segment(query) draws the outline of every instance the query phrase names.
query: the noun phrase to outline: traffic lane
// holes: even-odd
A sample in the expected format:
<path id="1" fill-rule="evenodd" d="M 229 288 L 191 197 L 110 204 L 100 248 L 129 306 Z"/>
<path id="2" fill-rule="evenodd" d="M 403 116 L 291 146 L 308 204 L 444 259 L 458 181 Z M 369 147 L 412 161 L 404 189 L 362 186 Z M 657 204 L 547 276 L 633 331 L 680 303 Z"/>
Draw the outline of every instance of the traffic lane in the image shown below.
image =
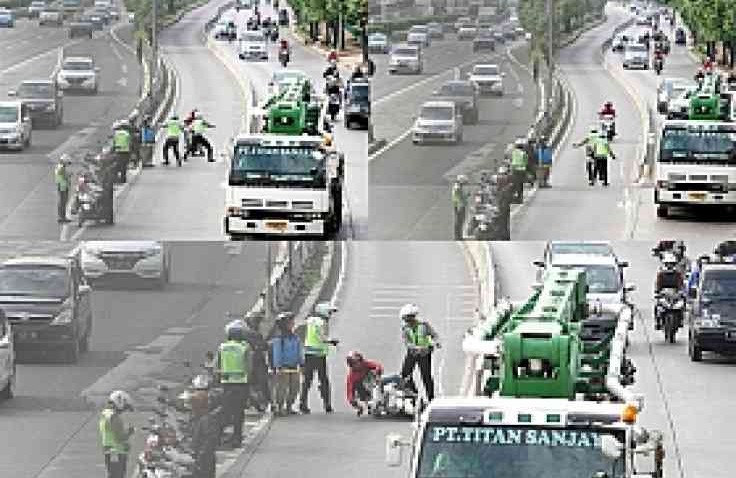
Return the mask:
<path id="1" fill-rule="evenodd" d="M 638 168 L 638 149 L 642 143 L 640 115 L 634 103 L 626 92 L 600 64 L 600 46 L 627 17 L 618 10 L 609 8 L 608 20 L 605 24 L 584 34 L 581 39 L 560 53 L 560 68 L 564 73 L 575 96 L 575 108 L 569 135 L 561 147 L 550 177 L 551 188 L 539 190 L 533 198 L 514 218 L 512 225 L 512 238 L 522 240 L 559 239 L 568 238 L 625 238 L 636 225 L 635 215 L 638 204 L 632 183 Z M 609 187 L 589 186 L 586 173 L 584 148 L 573 148 L 572 144 L 585 138 L 588 134 L 591 125 L 597 125 L 597 112 L 605 101 L 613 101 L 617 111 L 617 135 L 612 143 L 612 148 L 618 159 L 608 161 Z"/>
<path id="2" fill-rule="evenodd" d="M 75 155 L 81 147 L 95 148 L 108 136 L 110 126 L 114 121 L 127 116 L 137 102 L 140 76 L 136 57 L 112 40 L 109 35 L 81 42 L 66 49 L 66 55 L 91 55 L 100 68 L 99 79 L 100 88 L 97 95 L 65 94 L 63 98 L 63 123 L 56 129 L 33 129 L 31 148 L 23 152 L 3 154 L 0 166 L 0 236 L 30 239 L 58 239 L 68 225 L 60 226 L 56 221 L 56 208 L 57 196 L 52 175 L 54 164 L 62 153 L 69 152 L 75 161 L 79 160 Z M 48 78 L 56 66 L 56 58 L 44 58 L 4 76 L 1 88 L 14 88 L 25 79 Z"/>
<path id="3" fill-rule="evenodd" d="M 469 175 L 479 170 L 489 167 L 485 160 L 467 155 L 483 148 L 491 158 L 503 157 L 507 145 L 520 135 L 525 135 L 534 117 L 536 102 L 535 84 L 530 76 L 518 71 L 516 65 L 508 61 L 501 64 L 502 70 L 506 73 L 505 94 L 500 98 L 480 98 L 480 120 L 478 125 L 464 125 L 464 143 L 454 146 L 413 145 L 410 134 L 394 147 L 374 159 L 371 163 L 369 176 L 369 202 L 371 210 L 379 212 L 370 215 L 368 237 L 375 239 L 450 240 L 454 237 L 453 220 L 450 197 L 450 182 L 460 174 Z"/>
<path id="4" fill-rule="evenodd" d="M 665 344 L 662 333 L 654 331 L 652 315 L 652 299 L 657 262 L 651 255 L 652 241 L 624 241 L 612 244 L 618 255 L 632 265 L 626 270 L 626 281 L 637 285 L 637 290 L 632 297 L 642 314 L 630 336 L 629 355 L 637 368 L 636 380 L 633 390 L 644 395 L 645 403 L 640 422 L 646 427 L 663 431 L 665 438 L 665 476 L 680 476 L 674 444 L 676 440 L 686 476 L 711 476 L 719 478 L 730 476 L 728 458 L 735 441 L 728 426 L 736 417 L 736 413 L 730 405 L 736 386 L 730 378 L 735 364 L 734 360 L 705 358 L 703 363 L 690 362 L 687 352 L 687 328 L 679 330 L 676 344 Z M 524 242 L 492 243 L 492 251 L 502 295 L 521 301 L 529 297 L 536 270 L 531 261 L 541 259 L 544 248 L 543 242 Z M 714 243 L 707 241 L 688 241 L 688 255 L 692 257 L 711 251 Z M 692 403 L 707 403 L 707 407 L 701 407 L 694 413 Z M 709 446 L 702 446 L 704 437 Z"/>
<path id="5" fill-rule="evenodd" d="M 413 123 L 413 118 L 417 113 L 423 102 L 429 99 L 433 91 L 437 89 L 445 82 L 463 76 L 458 74 L 459 69 L 466 71 L 469 65 L 480 63 L 503 63 L 507 61 L 504 55 L 505 50 L 491 53 L 474 54 L 469 49 L 467 54 L 457 56 L 454 64 L 445 66 L 438 74 L 430 76 L 421 83 L 417 83 L 409 87 L 409 89 L 398 90 L 392 95 L 384 96 L 382 100 L 374 101 L 372 105 L 372 120 L 375 138 L 384 139 L 390 142 L 406 131 Z"/>
<path id="6" fill-rule="evenodd" d="M 695 239 L 708 237 L 714 240 L 733 231 L 734 216 L 725 214 L 723 209 L 714 208 L 710 209 L 686 208 L 677 209 L 671 218 L 656 218 L 656 207 L 653 197 L 653 186 L 640 190 L 640 221 L 635 233 L 635 238 L 652 238 L 669 236 Z M 685 47 L 673 45 L 671 53 L 667 56 L 661 77 L 650 71 L 627 71 L 623 79 L 635 92 L 642 102 L 651 107 L 658 128 L 666 118 L 657 112 L 657 87 L 663 78 L 679 78 L 692 79 L 697 66 Z M 622 59 L 619 55 L 609 53 L 609 57 L 617 67 L 620 67 Z"/>
<path id="7" fill-rule="evenodd" d="M 78 365 L 19 365 L 17 398 L 0 405 L 4 418 L 0 431 L 5 436 L 13 436 L 13 445 L 0 450 L 0 470 L 3 476 L 32 477 L 70 476 L 89 477 L 100 476 L 101 463 L 97 441 L 96 412 L 79 395 L 83 389 L 115 367 L 140 345 L 148 344 L 165 332 L 177 327 L 189 332 L 181 341 L 189 347 L 196 341 L 211 347 L 222 335 L 226 311 L 243 311 L 256 300 L 265 280 L 265 275 L 252 275 L 252 269 L 265 270 L 265 243 L 244 244 L 238 254 L 230 254 L 222 243 L 183 243 L 171 245 L 172 260 L 171 283 L 164 291 L 94 290 L 93 295 L 94 326 L 90 352 L 83 355 Z M 157 350 L 151 350 L 151 370 L 144 368 L 112 385 L 129 391 L 138 405 L 142 403 L 141 392 L 155 380 L 184 380 L 187 371 L 161 376 L 159 370 L 169 362 L 180 362 L 184 357 L 177 348 L 166 356 L 157 357 Z M 209 342 L 202 342 L 203 329 Z"/>
<path id="8" fill-rule="evenodd" d="M 337 351 L 330 356 L 329 365 L 335 414 L 324 416 L 316 389 L 310 396 L 311 415 L 275 420 L 244 472 L 243 477 L 277 477 L 297 474 L 309 478 L 355 475 L 392 477 L 405 476 L 408 468 L 391 469 L 384 464 L 385 434 L 397 432 L 408 438 L 412 429 L 406 421 L 378 420 L 368 416 L 358 419 L 345 399 L 346 355 L 350 350 L 360 350 L 367 358 L 381 361 L 386 374 L 399 373 L 404 353 L 400 335 L 399 309 L 407 302 L 415 302 L 423 315 L 437 329 L 443 347 L 432 356 L 437 395 L 456 395 L 459 391 L 464 359 L 460 344 L 464 330 L 471 324 L 476 304 L 475 290 L 460 247 L 457 243 L 376 242 L 360 241 L 348 243 L 349 255 L 345 285 L 331 330 L 332 335 L 341 341 Z"/>
<path id="9" fill-rule="evenodd" d="M 348 207 L 344 208 L 344 224 L 351 224 L 353 237 L 361 237 L 368 218 L 367 131 L 357 129 L 346 129 L 340 115 L 334 125 L 333 137 L 335 144 L 345 155 L 345 189 L 347 194 L 344 200 Z M 260 103 L 268 97 L 269 84 L 274 72 L 282 70 L 278 60 L 278 43 L 269 43 L 269 61 L 261 61 L 241 60 L 237 59 L 238 49 L 237 43 L 226 49 L 235 59 L 243 75 L 247 76 Z M 321 93 L 324 84 L 323 73 L 326 64 L 320 54 L 309 48 L 305 47 L 289 33 L 288 37 L 292 52 L 288 68 L 303 71 L 311 78 L 317 90 Z M 239 24 L 244 25 L 249 17 L 249 12 L 242 9 L 240 13 L 233 12 Z M 266 5 L 262 10 L 262 15 L 268 17 L 270 6 Z M 345 80 L 352 73 L 344 69 L 342 73 Z M 271 10 L 270 15 L 274 18 L 278 15 Z M 343 233 L 348 234 L 344 229 Z"/>
<path id="10" fill-rule="evenodd" d="M 472 54 L 472 43 L 459 41 L 451 39 L 433 41 L 431 46 L 424 51 L 424 65 L 423 72 L 417 75 L 411 74 L 388 74 L 388 64 L 391 54 L 371 55 L 376 67 L 376 71 L 373 78 L 374 86 L 372 93 L 372 99 L 374 103 L 378 103 L 391 94 L 409 87 L 430 77 L 441 73 L 453 67 Z"/>
<path id="11" fill-rule="evenodd" d="M 17 22 L 15 28 L 9 29 L 0 29 L 0 73 L 18 63 L 49 51 L 70 42 L 68 34 L 68 28 L 39 27 L 37 21 L 23 20 Z"/>
<path id="12" fill-rule="evenodd" d="M 215 163 L 208 163 L 204 157 L 193 157 L 177 168 L 172 151 L 170 166 L 162 166 L 162 135 L 155 151 L 155 166 L 143 172 L 118 209 L 115 227 L 87 227 L 79 236 L 84 238 L 131 239 L 146 237 L 168 240 L 222 240 L 225 236 L 223 226 L 227 166 L 220 156 L 227 141 L 239 131 L 241 120 L 241 93 L 231 74 L 202 43 L 201 34 L 203 26 L 217 11 L 218 6 L 227 2 L 223 1 L 213 3 L 188 13 L 183 20 L 166 30 L 160 37 L 160 50 L 178 74 L 178 89 L 174 110 L 181 119 L 196 107 L 216 126 L 206 134 L 214 150 Z M 202 85 L 217 85 L 203 89 Z M 180 144 L 180 153 L 185 152 Z"/>

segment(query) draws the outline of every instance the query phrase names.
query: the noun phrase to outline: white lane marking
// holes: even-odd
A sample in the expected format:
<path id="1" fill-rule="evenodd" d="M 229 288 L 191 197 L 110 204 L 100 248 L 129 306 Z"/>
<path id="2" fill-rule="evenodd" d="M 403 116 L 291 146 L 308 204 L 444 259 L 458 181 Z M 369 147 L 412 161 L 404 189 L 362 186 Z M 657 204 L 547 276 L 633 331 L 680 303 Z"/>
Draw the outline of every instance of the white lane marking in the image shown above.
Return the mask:
<path id="1" fill-rule="evenodd" d="M 335 289 L 331 298 L 330 302 L 333 306 L 337 305 L 343 287 L 344 281 L 346 274 L 347 260 L 348 248 L 347 241 L 340 241 L 341 253 L 341 260 L 340 269 Z"/>
<path id="2" fill-rule="evenodd" d="M 369 163 L 379 156 L 381 155 L 398 144 L 411 134 L 412 128 L 407 129 L 407 130 L 377 151 L 368 157 L 368 161 Z"/>
<path id="3" fill-rule="evenodd" d="M 126 77 L 122 77 L 116 81 L 116 84 L 118 84 L 123 88 L 127 87 L 128 82 Z"/>
<path id="4" fill-rule="evenodd" d="M 124 63 L 122 63 L 121 66 L 122 71 L 124 75 L 127 75 L 128 71 L 128 68 L 126 64 Z"/>
<path id="5" fill-rule="evenodd" d="M 0 70 L 0 74 L 6 74 L 21 68 L 31 63 L 50 55 L 62 50 L 62 48 L 70 46 L 74 44 L 79 43 L 79 39 L 61 46 L 58 46 L 30 57 L 24 60 L 4 69 Z"/>

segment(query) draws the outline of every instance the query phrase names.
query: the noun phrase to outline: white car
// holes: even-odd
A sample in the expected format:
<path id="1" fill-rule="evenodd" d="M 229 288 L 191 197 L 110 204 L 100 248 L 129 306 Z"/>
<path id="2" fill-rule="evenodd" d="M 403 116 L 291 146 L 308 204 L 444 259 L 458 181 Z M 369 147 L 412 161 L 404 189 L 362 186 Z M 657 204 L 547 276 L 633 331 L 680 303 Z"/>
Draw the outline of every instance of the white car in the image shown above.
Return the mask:
<path id="1" fill-rule="evenodd" d="M 21 150 L 31 145 L 31 140 L 32 124 L 26 104 L 21 101 L 0 101 L 0 148 L 5 149 L 14 149 Z"/>
<path id="2" fill-rule="evenodd" d="M 649 69 L 649 53 L 645 45 L 637 43 L 630 43 L 625 46 L 623 65 L 624 69 L 636 68 Z"/>
<path id="3" fill-rule="evenodd" d="M 461 17 L 455 22 L 454 27 L 456 31 L 459 31 L 461 27 L 465 26 L 463 25 L 468 25 L 472 23 L 472 19 L 469 17 Z"/>
<path id="4" fill-rule="evenodd" d="M 480 94 L 492 94 L 502 96 L 504 89 L 503 80 L 505 73 L 501 72 L 499 66 L 495 64 L 478 64 L 473 67 L 472 71 L 468 73 L 468 79 L 476 85 Z"/>
<path id="5" fill-rule="evenodd" d="M 97 75 L 99 68 L 95 66 L 93 59 L 89 57 L 67 57 L 62 62 L 59 73 L 57 75 L 57 81 L 61 90 L 75 90 L 89 92 L 96 95 L 98 91 L 98 80 Z"/>
<path id="6" fill-rule="evenodd" d="M 462 143 L 463 131 L 463 122 L 461 113 L 453 101 L 426 101 L 421 108 L 420 113 L 415 122 L 412 129 L 412 140 L 414 144 L 423 144 L 429 142 L 446 142 L 457 144 Z"/>
<path id="7" fill-rule="evenodd" d="M 165 246 L 159 241 L 85 241 L 80 246 L 80 260 L 83 273 L 88 282 L 98 283 L 106 279 L 117 278 L 135 278 L 153 282 L 156 286 L 163 287 L 169 281 L 170 260 L 169 253 Z"/>
<path id="8" fill-rule="evenodd" d="M 673 91 L 673 95 L 669 100 L 667 104 L 666 117 L 668 119 L 688 119 L 692 95 L 696 93 L 697 87 L 693 86 L 686 86 L 677 92 Z"/>
<path id="9" fill-rule="evenodd" d="M 457 37 L 458 40 L 473 40 L 477 35 L 477 26 L 470 24 L 466 24 L 461 26 L 458 30 Z"/>
<path id="10" fill-rule="evenodd" d="M 239 42 L 240 47 L 239 52 L 239 58 L 244 60 L 255 59 L 268 60 L 268 49 L 265 34 L 261 31 L 246 31 L 241 35 Z"/>
<path id="11" fill-rule="evenodd" d="M 388 70 L 389 74 L 404 72 L 417 74 L 421 74 L 423 70 L 423 63 L 421 51 L 420 47 L 404 44 L 402 45 L 398 45 L 393 49 L 389 59 Z"/>
<path id="12" fill-rule="evenodd" d="M 430 46 L 431 42 L 430 33 L 429 27 L 425 25 L 415 25 L 410 28 L 407 35 L 407 43 L 413 44 L 408 38 L 422 39 L 422 46 Z"/>
<path id="13" fill-rule="evenodd" d="M 416 46 L 420 48 L 424 47 L 428 45 L 428 35 L 424 33 L 415 32 L 413 33 L 408 33 L 406 43 L 412 46 Z"/>

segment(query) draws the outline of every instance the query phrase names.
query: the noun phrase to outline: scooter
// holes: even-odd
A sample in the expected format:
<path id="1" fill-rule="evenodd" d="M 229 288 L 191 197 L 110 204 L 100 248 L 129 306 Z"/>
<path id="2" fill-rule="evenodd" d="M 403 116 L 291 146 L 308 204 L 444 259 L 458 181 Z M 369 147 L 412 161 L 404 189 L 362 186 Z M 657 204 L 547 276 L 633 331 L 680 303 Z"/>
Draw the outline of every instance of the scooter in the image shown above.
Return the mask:
<path id="1" fill-rule="evenodd" d="M 341 104 L 341 97 L 340 93 L 332 93 L 329 95 L 328 106 L 328 113 L 330 117 L 333 122 L 335 121 L 340 110 Z"/>
<path id="2" fill-rule="evenodd" d="M 82 227 L 87 220 L 95 220 L 97 221 L 105 219 L 102 204 L 102 196 L 103 188 L 90 180 L 89 176 L 81 176 L 79 182 L 77 192 L 75 199 L 78 226 Z"/>
<path id="3" fill-rule="evenodd" d="M 654 61 L 654 67 L 656 74 L 657 75 L 661 75 L 661 74 L 663 67 L 663 60 L 660 58 L 656 58 Z"/>
<path id="4" fill-rule="evenodd" d="M 655 319 L 661 324 L 665 334 L 665 340 L 669 343 L 675 343 L 677 331 L 682 327 L 685 305 L 685 299 L 682 292 L 672 289 L 665 289 L 655 295 L 656 304 L 655 305 Z"/>
<path id="5" fill-rule="evenodd" d="M 286 69 L 288 62 L 289 64 L 290 56 L 288 50 L 284 49 L 279 50 L 279 61 L 284 69 L 285 67 Z"/>
<path id="6" fill-rule="evenodd" d="M 412 418 L 417 411 L 420 405 L 418 396 L 399 375 L 390 375 L 377 380 L 374 383 L 372 398 L 368 404 L 368 413 L 377 418 Z"/>
<path id="7" fill-rule="evenodd" d="M 599 115 L 599 119 L 601 123 L 601 127 L 606 133 L 608 141 L 611 141 L 616 134 L 615 119 L 614 115 L 606 114 L 602 114 L 604 115 Z"/>

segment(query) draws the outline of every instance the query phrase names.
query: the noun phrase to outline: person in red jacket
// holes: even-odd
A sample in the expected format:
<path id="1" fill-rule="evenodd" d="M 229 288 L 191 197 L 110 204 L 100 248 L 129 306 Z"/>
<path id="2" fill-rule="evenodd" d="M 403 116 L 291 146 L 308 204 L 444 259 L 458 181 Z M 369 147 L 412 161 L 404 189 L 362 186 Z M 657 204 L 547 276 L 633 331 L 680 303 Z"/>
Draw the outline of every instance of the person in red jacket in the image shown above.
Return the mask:
<path id="1" fill-rule="evenodd" d="M 362 402 L 367 402 L 371 396 L 370 385 L 375 379 L 379 379 L 383 373 L 383 368 L 381 364 L 377 362 L 365 359 L 361 353 L 354 351 L 347 355 L 347 363 L 349 370 L 347 377 L 346 390 L 347 400 L 351 406 L 355 408 L 358 416 L 361 416 L 364 412 L 364 406 Z"/>

